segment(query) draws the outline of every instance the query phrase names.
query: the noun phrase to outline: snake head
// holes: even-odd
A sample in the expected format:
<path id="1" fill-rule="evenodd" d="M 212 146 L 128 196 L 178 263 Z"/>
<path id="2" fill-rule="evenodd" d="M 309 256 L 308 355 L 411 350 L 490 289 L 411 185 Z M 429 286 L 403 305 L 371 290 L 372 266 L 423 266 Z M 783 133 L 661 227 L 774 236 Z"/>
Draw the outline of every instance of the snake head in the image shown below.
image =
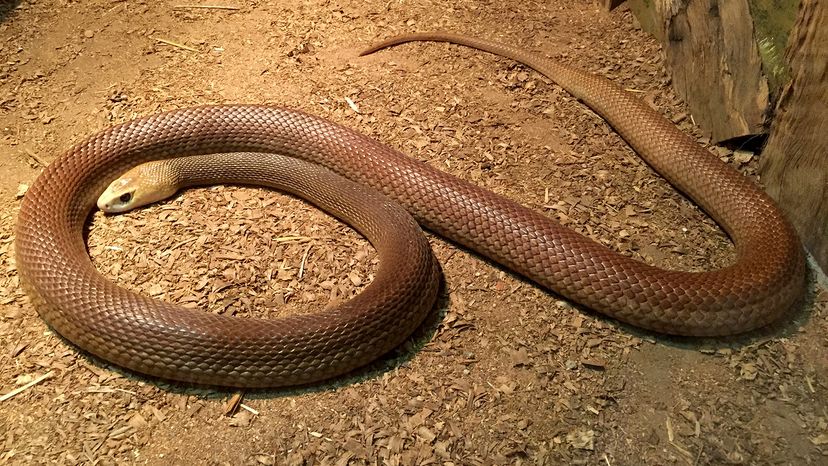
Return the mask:
<path id="1" fill-rule="evenodd" d="M 97 205 L 100 210 L 108 214 L 125 212 L 140 207 L 165 199 L 175 194 L 178 188 L 171 180 L 163 161 L 155 161 L 142 164 L 131 169 L 112 182 L 98 198 Z"/>

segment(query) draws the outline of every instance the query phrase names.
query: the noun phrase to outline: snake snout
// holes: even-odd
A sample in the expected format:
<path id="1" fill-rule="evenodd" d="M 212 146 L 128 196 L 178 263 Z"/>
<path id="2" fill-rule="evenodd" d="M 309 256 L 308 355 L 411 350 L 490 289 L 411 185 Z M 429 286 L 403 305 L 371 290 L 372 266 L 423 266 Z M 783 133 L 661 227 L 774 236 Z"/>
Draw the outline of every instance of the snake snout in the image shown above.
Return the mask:
<path id="1" fill-rule="evenodd" d="M 137 207 L 133 202 L 134 195 L 132 191 L 128 191 L 116 196 L 106 195 L 108 196 L 101 195 L 98 200 L 97 203 L 98 208 L 105 213 L 121 213 Z"/>
<path id="2" fill-rule="evenodd" d="M 134 202 L 136 188 L 132 179 L 127 177 L 125 174 L 111 183 L 99 197 L 97 201 L 97 207 L 105 213 L 121 213 L 135 208 Z"/>

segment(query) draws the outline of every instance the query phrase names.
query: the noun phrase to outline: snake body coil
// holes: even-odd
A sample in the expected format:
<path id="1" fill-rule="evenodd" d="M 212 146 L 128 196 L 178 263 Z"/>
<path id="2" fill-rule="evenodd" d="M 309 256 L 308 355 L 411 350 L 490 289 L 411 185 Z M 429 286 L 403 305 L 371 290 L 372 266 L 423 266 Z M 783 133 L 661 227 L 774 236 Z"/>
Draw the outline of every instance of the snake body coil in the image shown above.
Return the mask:
<path id="1" fill-rule="evenodd" d="M 99 356 L 135 370 L 174 379 L 233 386 L 280 385 L 302 383 L 341 373 L 354 366 L 345 360 L 354 353 L 350 336 L 354 323 L 368 323 L 359 315 L 345 315 L 323 334 L 298 320 L 294 330 L 309 330 L 310 338 L 284 341 L 279 350 L 267 346 L 266 334 L 251 338 L 251 326 L 199 312 L 181 312 L 171 306 L 117 288 L 94 271 L 85 251 L 80 229 L 97 196 L 113 178 L 141 162 L 167 157 L 220 152 L 243 151 L 280 153 L 325 166 L 343 176 L 379 191 L 402 205 L 422 225 L 497 262 L 574 301 L 628 323 L 661 332 L 688 335 L 724 335 L 761 327 L 783 315 L 804 292 L 804 257 L 797 235 L 770 198 L 744 177 L 698 145 L 650 107 L 607 80 L 548 61 L 517 48 L 457 35 L 439 33 L 402 36 L 382 43 L 366 52 L 413 40 L 436 40 L 463 44 L 520 61 L 551 78 L 606 119 L 650 165 L 705 209 L 728 233 L 736 245 L 737 262 L 719 270 L 699 273 L 662 270 L 623 256 L 501 196 L 455 178 L 347 128 L 298 111 L 262 106 L 235 105 L 189 108 L 148 116 L 102 131 L 69 151 L 48 167 L 29 190 L 21 208 L 17 232 L 18 268 L 46 321 L 73 342 Z M 398 341 L 411 325 L 396 329 L 386 319 L 370 328 L 393 333 L 387 341 Z M 387 344 L 362 348 L 360 363 L 387 350 Z M 289 354 L 310 339 L 319 345 L 295 360 Z M 401 298 L 415 306 L 427 299 L 413 292 Z M 258 162 L 249 160 L 239 168 L 249 172 L 259 170 Z"/>

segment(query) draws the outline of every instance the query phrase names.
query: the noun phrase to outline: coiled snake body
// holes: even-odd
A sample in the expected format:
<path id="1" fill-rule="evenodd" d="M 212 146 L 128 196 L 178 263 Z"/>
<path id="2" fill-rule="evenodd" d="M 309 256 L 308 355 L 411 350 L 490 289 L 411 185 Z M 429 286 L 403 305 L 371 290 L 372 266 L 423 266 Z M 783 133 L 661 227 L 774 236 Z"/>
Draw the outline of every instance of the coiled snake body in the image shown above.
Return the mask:
<path id="1" fill-rule="evenodd" d="M 518 60 L 552 79 L 607 120 L 651 166 L 696 202 L 720 224 L 736 244 L 737 261 L 726 268 L 702 273 L 670 271 L 653 267 L 617 253 L 503 197 L 453 177 L 342 126 L 293 110 L 262 106 L 234 105 L 188 108 L 144 117 L 106 130 L 78 145 L 51 164 L 28 191 L 20 211 L 16 243 L 19 270 L 43 317 L 63 335 L 90 352 L 131 369 L 172 379 L 230 386 L 269 386 L 305 383 L 340 374 L 381 355 L 407 336 L 433 301 L 435 288 L 426 280 L 414 286 L 415 292 L 395 294 L 394 315 L 383 319 L 356 305 L 339 309 L 319 322 L 290 321 L 289 328 L 181 309 L 117 288 L 97 273 L 87 257 L 80 229 L 97 196 L 113 178 L 139 163 L 164 157 L 238 151 L 284 154 L 321 165 L 349 179 L 372 188 L 401 204 L 420 224 L 495 261 L 568 298 L 624 322 L 660 332 L 687 335 L 721 335 L 742 332 L 768 324 L 788 310 L 804 292 L 804 257 L 797 235 L 770 198 L 740 174 L 703 149 L 653 109 L 609 81 L 535 56 L 518 48 L 453 34 L 433 33 L 402 36 L 379 44 L 364 53 L 405 42 L 419 40 L 449 41 Z M 435 272 L 428 254 L 416 254 L 419 264 L 412 266 L 410 276 L 432 279 Z M 264 155 L 261 160 L 248 158 L 239 164 L 242 182 L 262 164 L 278 163 Z M 360 305 L 383 298 L 384 281 Z M 357 325 L 366 325 L 366 340 L 359 340 Z M 392 260 L 408 259 L 391 251 Z"/>

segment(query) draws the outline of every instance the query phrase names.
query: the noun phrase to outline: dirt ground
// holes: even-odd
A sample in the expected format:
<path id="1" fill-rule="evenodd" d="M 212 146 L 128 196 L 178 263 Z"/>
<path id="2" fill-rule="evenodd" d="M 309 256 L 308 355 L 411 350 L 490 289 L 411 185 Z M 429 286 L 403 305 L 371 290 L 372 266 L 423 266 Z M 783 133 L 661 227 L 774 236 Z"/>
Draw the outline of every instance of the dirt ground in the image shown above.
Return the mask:
<path id="1" fill-rule="evenodd" d="M 682 102 L 670 91 L 659 46 L 639 29 L 625 8 L 608 14 L 591 1 L 485 1 L 448 4 L 426 0 L 299 0 L 212 3 L 241 6 L 236 10 L 176 8 L 177 2 L 33 0 L 0 8 L 0 394 L 23 390 L 0 403 L 0 464 L 387 464 L 391 465 L 542 464 L 827 464 L 828 456 L 828 291 L 818 285 L 805 305 L 782 324 L 759 334 L 727 339 L 675 339 L 636 330 L 577 307 L 436 236 L 429 237 L 445 274 L 446 287 L 439 311 L 409 344 L 354 376 L 302 389 L 246 392 L 241 407 L 227 415 L 231 391 L 171 384 L 122 371 L 81 352 L 46 327 L 20 290 L 13 257 L 13 228 L 22 193 L 43 166 L 80 139 L 112 124 L 162 110 L 207 103 L 271 103 L 298 108 L 352 127 L 419 159 L 528 205 L 599 241 L 642 260 L 688 271 L 727 265 L 734 250 L 716 225 L 648 168 L 602 120 L 548 80 L 508 60 L 449 44 L 408 44 L 361 59 L 356 52 L 377 39 L 408 31 L 451 30 L 513 43 L 610 78 L 632 90 L 705 144 Z M 187 191 L 166 203 L 121 216 L 93 216 L 89 250 L 100 270 L 125 286 L 167 300 L 238 316 L 318 309 L 352 295 L 370 281 L 376 265 L 373 249 L 353 231 L 295 199 L 256 188 L 217 187 Z M 713 148 L 721 157 L 753 177 L 757 157 L 723 148 Z"/>

